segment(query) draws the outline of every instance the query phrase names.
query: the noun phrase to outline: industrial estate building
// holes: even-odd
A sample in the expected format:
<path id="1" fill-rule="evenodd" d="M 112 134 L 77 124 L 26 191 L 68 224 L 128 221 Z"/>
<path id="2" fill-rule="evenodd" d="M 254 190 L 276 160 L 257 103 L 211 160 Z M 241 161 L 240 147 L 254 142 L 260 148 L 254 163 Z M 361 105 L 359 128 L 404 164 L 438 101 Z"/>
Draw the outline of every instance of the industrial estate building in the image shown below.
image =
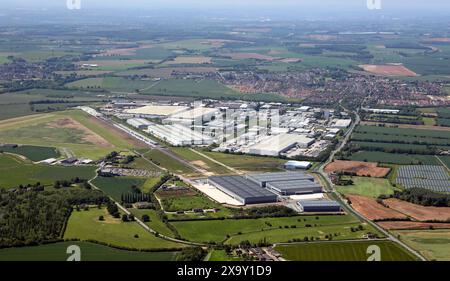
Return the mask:
<path id="1" fill-rule="evenodd" d="M 316 182 L 314 177 L 306 173 L 300 172 L 281 172 L 277 173 L 273 173 L 251 174 L 247 175 L 247 179 L 257 184 L 261 187 L 266 188 L 279 195 L 285 196 L 294 195 L 317 193 L 322 192 L 322 186 Z"/>
<path id="2" fill-rule="evenodd" d="M 189 125 L 198 124 L 203 124 L 203 122 L 207 122 L 211 121 L 212 117 L 219 111 L 219 109 L 213 108 L 199 107 L 186 111 L 184 111 L 177 113 L 173 114 L 168 118 L 163 120 L 164 123 L 167 124 L 173 123 Z"/>
<path id="3" fill-rule="evenodd" d="M 280 195 L 286 196 L 291 195 L 309 194 L 322 192 L 322 186 L 314 181 L 308 180 L 294 180 L 290 181 L 278 181 L 270 182 L 266 183 L 266 188 L 275 192 Z"/>
<path id="4" fill-rule="evenodd" d="M 270 156 L 278 156 L 282 153 L 287 151 L 296 146 L 305 148 L 314 142 L 314 139 L 308 137 L 304 135 L 292 134 L 288 134 L 284 133 L 277 135 L 271 136 L 264 140 L 254 145 L 249 148 L 249 153 L 252 154 Z"/>
<path id="5" fill-rule="evenodd" d="M 179 124 L 171 125 L 158 125 L 154 124 L 154 125 L 148 127 L 147 132 L 155 136 L 160 139 L 169 143 L 174 146 L 189 146 L 196 145 L 194 146 L 211 145 L 214 141 L 209 137 L 204 135 L 200 132 L 197 132 Z"/>
<path id="6" fill-rule="evenodd" d="M 341 206 L 338 202 L 330 200 L 301 200 L 303 201 L 298 201 L 297 204 L 303 212 L 339 212 L 343 211 Z"/>
<path id="7" fill-rule="evenodd" d="M 252 174 L 244 176 L 217 176 L 209 177 L 207 181 L 210 184 L 243 204 L 271 203 L 276 202 L 279 196 L 286 196 L 318 193 L 322 193 L 322 186 L 316 182 L 314 177 L 305 173 L 299 172 L 281 172 L 277 173 L 272 173 Z"/>
<path id="8" fill-rule="evenodd" d="M 135 116 L 135 117 L 148 118 L 163 118 L 185 111 L 186 111 L 190 108 L 184 106 L 162 105 L 146 105 L 146 106 L 125 110 L 125 113 L 131 114 Z"/>
<path id="9" fill-rule="evenodd" d="M 145 130 L 143 129 L 147 129 L 150 125 L 154 124 L 153 123 L 145 119 L 141 118 L 132 118 L 127 120 L 127 124 L 128 124 L 135 128 Z"/>
<path id="10" fill-rule="evenodd" d="M 288 170 L 292 170 L 301 169 L 305 170 L 309 169 L 312 165 L 312 163 L 307 161 L 288 161 L 284 164 L 284 168 Z"/>
<path id="11" fill-rule="evenodd" d="M 272 203 L 277 202 L 277 195 L 261 187 L 257 184 L 241 176 L 214 176 L 208 178 L 208 183 L 214 186 L 223 192 L 244 204 Z"/>

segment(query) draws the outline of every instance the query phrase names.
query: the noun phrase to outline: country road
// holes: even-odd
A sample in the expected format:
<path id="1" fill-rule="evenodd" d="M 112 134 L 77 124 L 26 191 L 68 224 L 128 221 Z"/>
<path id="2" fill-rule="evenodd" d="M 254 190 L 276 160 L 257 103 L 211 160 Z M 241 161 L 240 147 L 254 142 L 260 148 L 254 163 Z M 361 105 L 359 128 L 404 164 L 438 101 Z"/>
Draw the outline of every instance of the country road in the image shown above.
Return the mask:
<path id="1" fill-rule="evenodd" d="M 335 149 L 330 154 L 329 158 L 323 163 L 322 163 L 313 169 L 313 173 L 317 174 L 325 182 L 326 190 L 330 196 L 341 204 L 347 212 L 351 213 L 361 220 L 367 223 L 385 235 L 390 240 L 401 245 L 404 248 L 416 256 L 420 260 L 425 261 L 426 259 L 419 253 L 378 225 L 365 217 L 351 207 L 348 203 L 336 190 L 328 174 L 324 172 L 324 167 L 333 161 L 335 155 L 343 149 L 348 142 L 354 130 L 361 120 L 357 111 L 352 111 L 340 105 L 346 112 L 355 114 L 355 119 L 345 134 L 343 139 Z M 202 173 L 203 171 L 199 168 L 179 157 L 169 150 L 162 147 L 156 144 L 151 143 L 155 143 L 149 139 L 147 141 L 143 141 L 152 148 L 157 150 L 174 159 L 190 167 L 195 171 Z M 161 238 L 171 241 L 194 246 L 208 246 L 207 244 L 195 243 L 160 235 Z M 144 224 L 141 220 L 137 219 L 138 224 L 151 233 L 155 234 L 157 232 Z M 139 139 L 136 135 L 136 133 L 131 131 L 131 129 L 126 129 L 118 127 L 133 137 Z M 188 184 L 192 184 L 191 180 L 181 175 L 173 174 L 188 183 Z M 118 203 L 115 202 L 124 212 L 129 213 L 129 211 Z M 113 125 L 117 124 L 109 119 L 103 118 L 103 120 Z M 143 157 L 147 161 L 151 161 L 144 157 Z M 140 153 L 137 153 L 141 156 L 144 156 Z M 225 167 L 227 165 L 221 164 Z"/>
<path id="2" fill-rule="evenodd" d="M 331 180 L 329 176 L 324 170 L 325 166 L 332 162 L 336 154 L 343 149 L 350 139 L 353 132 L 356 127 L 360 122 L 360 117 L 357 111 L 352 111 L 347 109 L 341 105 L 342 108 L 347 112 L 355 114 L 355 119 L 351 126 L 344 136 L 343 140 L 339 144 L 335 150 L 331 152 L 329 157 L 326 161 L 315 168 L 312 172 L 319 175 L 323 180 L 326 186 L 326 190 L 330 196 L 341 204 L 347 212 L 350 212 L 362 221 L 364 221 L 382 233 L 390 240 L 401 245 L 404 248 L 416 256 L 419 260 L 425 261 L 426 259 L 418 252 L 410 247 L 406 244 L 372 221 L 368 219 L 351 207 L 345 199 L 336 190 L 334 185 Z"/>

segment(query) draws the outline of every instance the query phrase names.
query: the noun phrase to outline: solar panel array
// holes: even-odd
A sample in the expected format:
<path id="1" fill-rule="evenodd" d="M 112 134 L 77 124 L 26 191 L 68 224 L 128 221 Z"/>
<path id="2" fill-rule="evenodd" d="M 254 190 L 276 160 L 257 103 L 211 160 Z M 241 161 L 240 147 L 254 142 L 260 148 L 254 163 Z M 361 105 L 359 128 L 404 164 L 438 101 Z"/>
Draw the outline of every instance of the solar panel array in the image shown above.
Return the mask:
<path id="1" fill-rule="evenodd" d="M 223 188 L 232 193 L 244 199 L 248 198 L 263 197 L 272 197 L 276 200 L 277 196 L 273 193 L 261 187 L 257 184 L 241 176 L 215 176 L 207 178 L 208 180 Z"/>
<path id="2" fill-rule="evenodd" d="M 438 192 L 450 192 L 450 177 L 447 171 L 443 166 L 421 165 L 411 165 L 400 167 L 397 174 L 397 183 L 400 184 L 406 188 L 422 188 Z"/>

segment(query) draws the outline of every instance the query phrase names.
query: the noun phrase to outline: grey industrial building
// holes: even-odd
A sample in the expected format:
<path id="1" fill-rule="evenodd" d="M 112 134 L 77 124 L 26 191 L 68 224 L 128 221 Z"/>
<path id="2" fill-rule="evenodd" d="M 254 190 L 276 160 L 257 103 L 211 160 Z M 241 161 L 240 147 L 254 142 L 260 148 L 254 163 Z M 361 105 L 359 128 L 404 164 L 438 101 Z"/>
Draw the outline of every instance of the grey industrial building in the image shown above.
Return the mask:
<path id="1" fill-rule="evenodd" d="M 275 192 L 280 195 L 286 196 L 293 195 L 307 194 L 318 193 L 322 192 L 322 186 L 313 180 L 295 180 L 291 181 L 284 181 L 266 182 L 266 188 Z"/>
<path id="2" fill-rule="evenodd" d="M 298 201 L 297 204 L 303 212 L 339 212 L 343 211 L 341 206 L 338 202 L 330 200 L 301 200 L 303 201 Z"/>
<path id="3" fill-rule="evenodd" d="M 208 178 L 208 184 L 212 185 L 233 198 L 244 204 L 249 204 L 270 203 L 277 202 L 277 195 L 264 188 L 252 181 L 241 176 L 214 176 Z"/>
<path id="4" fill-rule="evenodd" d="M 266 187 L 267 183 L 274 182 L 285 182 L 302 180 L 306 180 L 313 181 L 314 183 L 314 178 L 313 176 L 303 172 L 279 172 L 275 173 L 265 173 L 249 174 L 245 177 L 251 181 L 252 181 L 262 187 Z"/>

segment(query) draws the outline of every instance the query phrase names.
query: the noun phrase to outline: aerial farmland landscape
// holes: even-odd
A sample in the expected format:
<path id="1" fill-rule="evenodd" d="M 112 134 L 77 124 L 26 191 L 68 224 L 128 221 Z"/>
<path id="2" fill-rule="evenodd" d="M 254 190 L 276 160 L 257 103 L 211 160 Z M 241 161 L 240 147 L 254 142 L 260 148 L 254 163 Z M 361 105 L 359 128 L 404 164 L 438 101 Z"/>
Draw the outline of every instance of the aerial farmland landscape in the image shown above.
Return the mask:
<path id="1" fill-rule="evenodd" d="M 349 0 L 345 5 L 330 1 L 287 1 L 222 0 L 212 3 L 200 0 L 121 3 L 113 0 L 107 8 L 99 0 L 85 1 L 46 0 L 41 2 L 8 0 L 0 14 L 0 264 L 7 261 L 140 261 L 240 263 L 283 262 L 294 265 L 299 262 L 416 261 L 450 261 L 450 4 L 432 0 L 427 3 L 400 0 L 384 1 Z"/>

